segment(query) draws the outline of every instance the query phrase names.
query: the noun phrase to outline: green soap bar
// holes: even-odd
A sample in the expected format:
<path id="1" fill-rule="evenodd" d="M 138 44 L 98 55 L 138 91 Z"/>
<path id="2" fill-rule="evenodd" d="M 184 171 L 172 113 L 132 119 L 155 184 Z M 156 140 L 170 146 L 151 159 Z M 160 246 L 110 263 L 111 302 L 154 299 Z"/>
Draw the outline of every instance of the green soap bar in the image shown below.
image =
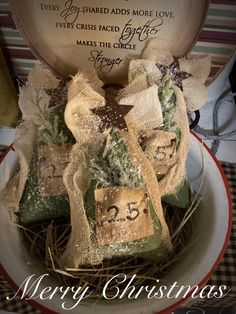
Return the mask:
<path id="1" fill-rule="evenodd" d="M 150 201 L 149 202 L 149 208 L 151 215 L 154 228 L 154 234 L 143 239 L 126 242 L 120 243 L 113 243 L 106 245 L 100 246 L 100 250 L 105 260 L 106 259 L 110 259 L 114 257 L 131 256 L 136 257 L 140 257 L 145 259 L 157 261 L 161 259 L 165 258 L 168 253 L 167 249 L 164 244 L 161 238 L 162 227 L 155 211 Z M 95 203 L 94 190 L 96 185 L 96 181 L 92 181 L 91 185 L 85 196 L 85 205 L 87 216 L 91 219 L 95 221 Z M 95 235 L 96 232 L 96 227 L 94 224 L 93 231 Z"/>
<path id="2" fill-rule="evenodd" d="M 163 202 L 167 203 L 167 204 L 181 208 L 186 208 L 190 205 L 191 191 L 191 186 L 189 181 L 188 180 L 184 180 L 177 192 L 174 194 L 168 195 L 164 197 L 163 198 Z"/>
<path id="3" fill-rule="evenodd" d="M 44 109 L 41 129 L 38 136 L 34 154 L 30 167 L 30 169 L 24 192 L 20 202 L 20 217 L 22 224 L 28 224 L 33 222 L 37 222 L 49 219 L 52 219 L 69 215 L 70 209 L 68 196 L 63 194 L 59 195 L 55 195 L 58 192 L 56 184 L 49 178 L 51 184 L 57 192 L 50 191 L 50 187 L 43 183 L 42 184 L 45 192 L 53 195 L 43 195 L 40 190 L 37 171 L 38 163 L 38 159 L 50 162 L 50 157 L 56 157 L 58 153 L 64 154 L 69 150 L 70 144 L 74 143 L 74 137 L 67 127 L 64 121 L 64 112 L 67 101 L 67 79 L 61 81 L 56 89 L 47 90 L 47 93 L 51 96 L 50 100 L 49 107 Z M 61 174 L 56 171 L 56 165 L 50 164 L 43 170 L 49 175 L 47 171 L 60 180 L 59 185 L 63 185 Z M 46 148 L 44 152 L 42 152 L 42 148 Z M 61 167 L 59 164 L 59 172 L 61 171 Z M 35 114 L 37 118 L 37 112 Z"/>
<path id="4" fill-rule="evenodd" d="M 37 222 L 49 219 L 51 219 L 63 216 L 67 216 L 69 213 L 69 203 L 68 196 L 60 195 L 56 196 L 52 196 L 42 197 L 39 191 L 38 185 L 37 168 L 37 154 L 35 154 L 33 158 L 30 166 L 30 170 L 28 178 L 22 198 L 21 198 L 19 210 L 20 210 L 20 219 L 22 224 L 28 224 L 33 222 Z"/>
<path id="5" fill-rule="evenodd" d="M 95 204 L 96 204 L 94 192 L 97 187 L 102 188 L 125 187 L 131 190 L 133 190 L 145 187 L 139 169 L 132 162 L 128 153 L 122 137 L 116 129 L 111 129 L 108 133 L 103 145 L 96 158 L 91 161 L 91 166 L 90 171 L 92 175 L 91 185 L 86 194 L 84 200 L 85 207 L 88 218 L 96 222 L 96 211 Z M 154 233 L 151 235 L 147 233 L 147 236 L 141 239 L 133 240 L 131 235 L 131 240 L 124 242 L 120 236 L 114 238 L 109 244 L 104 239 L 104 244 L 98 245 L 104 259 L 110 259 L 114 257 L 130 256 L 141 257 L 147 259 L 152 259 L 156 261 L 165 257 L 168 252 L 162 240 L 162 227 L 155 210 L 152 205 L 150 200 L 148 198 L 148 207 L 153 225 Z M 94 241 L 96 241 L 98 228 L 94 222 L 93 229 Z M 116 222 L 116 224 L 120 223 L 121 229 L 117 230 L 118 224 L 114 228 L 114 232 L 122 232 L 122 222 Z M 121 215 L 120 220 L 123 219 Z"/>

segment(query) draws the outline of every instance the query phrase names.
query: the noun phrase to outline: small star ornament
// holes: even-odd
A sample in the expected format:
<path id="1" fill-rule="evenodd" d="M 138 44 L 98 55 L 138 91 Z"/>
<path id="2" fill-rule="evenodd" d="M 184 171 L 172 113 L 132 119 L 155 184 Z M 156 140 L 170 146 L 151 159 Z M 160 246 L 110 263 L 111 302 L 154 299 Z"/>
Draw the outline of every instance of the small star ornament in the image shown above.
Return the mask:
<path id="1" fill-rule="evenodd" d="M 128 105 L 119 105 L 115 97 L 111 96 L 112 95 L 107 95 L 106 98 L 106 102 L 105 106 L 91 109 L 91 111 L 99 117 L 101 121 L 99 127 L 100 132 L 103 132 L 111 127 L 113 127 L 117 128 L 121 130 L 128 131 L 127 126 L 125 121 L 125 117 L 133 107 L 134 106 Z"/>
<path id="2" fill-rule="evenodd" d="M 175 59 L 175 61 L 168 66 L 158 63 L 156 65 L 159 70 L 164 74 L 168 73 L 169 71 L 171 75 L 171 79 L 175 84 L 178 87 L 183 91 L 183 86 L 182 81 L 192 76 L 192 75 L 188 73 L 183 71 L 180 69 L 180 65 L 177 59 Z"/>
<path id="3" fill-rule="evenodd" d="M 60 81 L 58 87 L 54 89 L 47 89 L 46 91 L 49 96 L 51 96 L 50 100 L 49 107 L 53 107 L 59 104 L 66 104 L 67 102 L 67 95 L 68 91 L 67 84 L 70 80 L 70 78 L 67 78 Z"/>

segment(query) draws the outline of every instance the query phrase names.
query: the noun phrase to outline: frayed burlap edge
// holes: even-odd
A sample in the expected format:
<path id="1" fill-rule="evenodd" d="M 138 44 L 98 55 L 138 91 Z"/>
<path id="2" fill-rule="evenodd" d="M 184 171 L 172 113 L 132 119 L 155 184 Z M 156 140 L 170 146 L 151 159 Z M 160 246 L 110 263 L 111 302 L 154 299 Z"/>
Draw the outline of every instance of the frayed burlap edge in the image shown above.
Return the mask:
<path id="1" fill-rule="evenodd" d="M 187 111 L 184 98 L 182 93 L 178 87 L 173 84 L 173 88 L 176 96 L 176 105 L 175 109 L 174 118 L 176 122 L 176 126 L 180 129 L 181 133 L 180 143 L 178 148 L 176 152 L 176 156 L 175 163 L 164 178 L 159 182 L 160 188 L 160 193 L 162 197 L 168 194 L 175 193 L 183 181 L 186 176 L 186 172 L 185 165 L 187 159 L 189 143 L 189 137 L 190 133 L 188 119 Z"/>
<path id="2" fill-rule="evenodd" d="M 1 194 L 2 203 L 8 208 L 15 212 L 19 212 L 19 204 L 24 191 L 25 185 L 28 177 L 29 169 L 33 154 L 34 147 L 34 143 L 36 138 L 37 132 L 37 126 L 31 121 L 29 120 L 22 123 L 17 127 L 16 132 L 16 138 L 13 146 L 19 157 L 19 162 L 20 168 L 18 172 L 11 178 L 6 187 Z"/>

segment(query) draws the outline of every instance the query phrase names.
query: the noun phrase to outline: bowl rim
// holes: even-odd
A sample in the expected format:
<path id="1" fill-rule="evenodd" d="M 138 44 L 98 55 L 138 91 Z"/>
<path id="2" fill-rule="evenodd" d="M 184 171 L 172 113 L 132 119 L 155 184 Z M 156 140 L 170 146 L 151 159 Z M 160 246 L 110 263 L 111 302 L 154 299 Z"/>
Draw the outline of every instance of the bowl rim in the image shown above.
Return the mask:
<path id="1" fill-rule="evenodd" d="M 215 163 L 222 177 L 226 191 L 229 208 L 228 206 L 228 227 L 223 246 L 215 262 L 212 266 L 210 270 L 198 285 L 200 287 L 202 287 L 205 283 L 209 281 L 214 270 L 216 269 L 224 255 L 226 251 L 228 244 L 228 242 L 230 238 L 232 226 L 232 212 L 233 206 L 231 194 L 228 182 L 226 178 L 226 176 L 221 165 L 219 161 L 210 149 L 206 144 L 195 132 L 191 131 L 191 133 L 199 142 L 203 144 L 204 147 L 210 155 L 211 157 Z M 153 313 L 156 314 L 168 314 L 182 304 L 189 299 L 191 295 L 191 290 L 190 293 L 184 298 L 183 298 L 175 303 L 164 309 L 160 311 Z"/>
<path id="2" fill-rule="evenodd" d="M 226 192 L 227 196 L 228 204 L 228 227 L 225 238 L 224 243 L 220 252 L 215 262 L 212 266 L 210 270 L 201 281 L 197 286 L 201 287 L 210 279 L 213 272 L 219 264 L 227 248 L 228 242 L 230 238 L 231 231 L 232 225 L 232 210 L 233 206 L 231 194 L 228 182 L 222 167 L 220 163 L 208 146 L 204 142 L 195 132 L 191 131 L 191 135 L 192 135 L 202 144 L 209 154 L 217 167 L 222 177 Z M 173 304 L 157 312 L 154 312 L 154 314 L 168 314 L 177 308 L 182 304 L 189 299 L 191 295 L 191 291 L 186 297 L 179 300 Z M 21 291 L 17 285 L 1 264 L 0 265 L 0 273 L 8 283 L 12 289 L 16 292 L 17 291 Z M 58 314 L 58 313 L 46 307 L 34 300 L 31 299 L 26 302 L 40 310 L 46 314 Z M 0 164 L 7 155 L 7 152 L 0 161 Z M 12 145 L 9 145 L 10 149 L 7 150 L 8 153 L 11 149 Z"/>

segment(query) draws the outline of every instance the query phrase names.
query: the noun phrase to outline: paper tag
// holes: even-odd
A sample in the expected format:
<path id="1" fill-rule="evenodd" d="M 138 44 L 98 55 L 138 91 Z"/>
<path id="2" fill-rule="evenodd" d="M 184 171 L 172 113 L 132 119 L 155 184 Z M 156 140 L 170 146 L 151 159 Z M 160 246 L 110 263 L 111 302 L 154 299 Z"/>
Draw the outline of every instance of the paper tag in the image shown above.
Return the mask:
<path id="1" fill-rule="evenodd" d="M 39 147 L 38 152 L 38 167 L 37 171 L 38 175 L 38 181 L 39 189 L 41 196 L 63 195 L 67 194 L 65 187 L 63 183 L 63 174 L 64 170 L 68 163 L 66 159 L 66 155 L 71 145 L 67 144 L 62 146 L 56 145 L 47 145 Z"/>
<path id="2" fill-rule="evenodd" d="M 96 209 L 97 239 L 99 245 L 106 245 L 112 243 L 122 243 L 141 239 L 153 235 L 154 231 L 153 223 L 147 201 L 147 196 L 146 189 L 141 188 L 139 189 L 132 189 L 125 187 L 116 187 L 112 188 L 96 189 L 95 191 Z"/>
<path id="3" fill-rule="evenodd" d="M 176 153 L 176 134 L 173 132 L 158 130 L 153 133 L 153 134 L 147 141 L 145 151 L 146 154 L 153 165 L 156 171 L 161 174 L 166 174 L 175 161 Z"/>

